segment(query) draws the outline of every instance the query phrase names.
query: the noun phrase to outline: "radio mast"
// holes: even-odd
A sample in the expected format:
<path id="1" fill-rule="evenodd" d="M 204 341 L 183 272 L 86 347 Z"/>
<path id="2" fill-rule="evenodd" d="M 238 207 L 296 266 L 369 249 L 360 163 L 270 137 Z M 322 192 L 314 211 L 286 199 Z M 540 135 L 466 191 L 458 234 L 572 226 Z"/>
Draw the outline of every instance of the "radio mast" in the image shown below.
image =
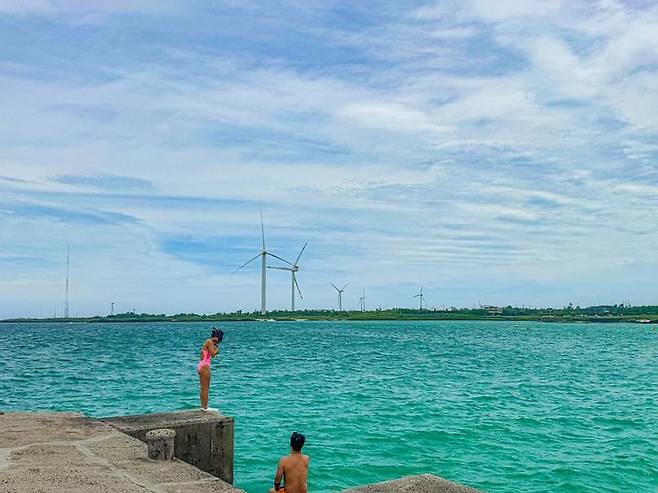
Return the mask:
<path id="1" fill-rule="evenodd" d="M 66 278 L 65 297 L 65 301 L 64 318 L 69 318 L 69 283 L 70 261 L 70 245 L 67 245 L 67 257 Z"/>

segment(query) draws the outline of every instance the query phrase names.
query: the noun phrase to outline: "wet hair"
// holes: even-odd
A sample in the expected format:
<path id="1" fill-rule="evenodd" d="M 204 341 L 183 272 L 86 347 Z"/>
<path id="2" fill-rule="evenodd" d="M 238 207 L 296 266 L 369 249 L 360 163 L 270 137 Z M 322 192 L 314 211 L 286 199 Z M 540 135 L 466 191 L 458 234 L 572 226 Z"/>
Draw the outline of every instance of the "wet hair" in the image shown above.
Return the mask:
<path id="1" fill-rule="evenodd" d="M 299 452 L 302 448 L 305 442 L 305 436 L 299 433 L 295 432 L 293 432 L 290 439 L 290 443 L 293 450 Z"/>
<path id="2" fill-rule="evenodd" d="M 216 329 L 218 328 L 213 327 L 212 330 L 211 338 L 216 337 L 217 337 L 220 342 L 223 340 L 224 335 L 223 331 Z"/>

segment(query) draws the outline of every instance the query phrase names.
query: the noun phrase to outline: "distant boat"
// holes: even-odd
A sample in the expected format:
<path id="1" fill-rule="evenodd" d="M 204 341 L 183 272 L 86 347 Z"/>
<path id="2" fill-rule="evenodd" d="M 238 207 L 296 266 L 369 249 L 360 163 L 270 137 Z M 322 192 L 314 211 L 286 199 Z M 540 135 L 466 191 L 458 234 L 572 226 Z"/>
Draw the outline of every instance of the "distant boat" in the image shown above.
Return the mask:
<path id="1" fill-rule="evenodd" d="M 650 319 L 639 319 L 638 318 L 637 323 L 646 324 L 652 323 Z"/>

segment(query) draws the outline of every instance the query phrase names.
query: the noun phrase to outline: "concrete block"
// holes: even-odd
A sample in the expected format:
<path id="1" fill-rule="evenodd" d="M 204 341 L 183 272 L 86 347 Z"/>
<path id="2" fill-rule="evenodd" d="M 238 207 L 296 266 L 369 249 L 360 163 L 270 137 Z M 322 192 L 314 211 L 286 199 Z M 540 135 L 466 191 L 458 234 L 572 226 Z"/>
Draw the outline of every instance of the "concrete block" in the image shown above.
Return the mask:
<path id="1" fill-rule="evenodd" d="M 480 493 L 478 490 L 452 482 L 431 474 L 425 474 L 406 477 L 400 479 L 367 485 L 343 491 L 343 493 Z"/>
<path id="2" fill-rule="evenodd" d="M 148 448 L 148 458 L 154 460 L 174 460 L 174 442 L 176 434 L 174 430 L 168 429 L 154 429 L 156 430 L 151 430 L 145 434 L 145 438 Z"/>
<path id="3" fill-rule="evenodd" d="M 175 456 L 180 459 L 229 483 L 233 484 L 234 438 L 234 421 L 232 417 L 224 416 L 217 413 L 194 410 L 140 415 L 103 418 L 102 421 L 127 434 L 145 442 L 147 432 L 155 429 L 166 428 L 175 430 Z"/>

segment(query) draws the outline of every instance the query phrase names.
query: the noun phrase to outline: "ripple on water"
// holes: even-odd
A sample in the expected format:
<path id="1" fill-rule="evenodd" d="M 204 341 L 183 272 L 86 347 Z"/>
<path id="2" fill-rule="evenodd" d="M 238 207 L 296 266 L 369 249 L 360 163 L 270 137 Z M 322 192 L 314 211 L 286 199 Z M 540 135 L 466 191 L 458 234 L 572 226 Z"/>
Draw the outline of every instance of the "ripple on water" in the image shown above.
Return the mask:
<path id="1" fill-rule="evenodd" d="M 312 456 L 310 490 L 317 492 L 337 491 L 354 485 L 424 472 L 434 473 L 490 491 L 559 492 L 658 491 L 658 451 L 656 446 L 658 405 L 655 364 L 658 359 L 658 335 L 632 325 L 523 324 L 523 328 L 494 322 L 308 323 L 240 323 L 224 325 L 227 337 L 220 356 L 221 365 L 214 363 L 211 404 L 236 417 L 236 482 L 250 493 L 265 490 L 270 484 L 278 456 L 287 452 L 289 433 L 297 429 L 309 437 L 305 450 Z M 196 359 L 211 324 L 98 324 L 4 325 L 0 329 L 0 408 L 4 410 L 79 410 L 95 416 L 139 413 L 197 407 Z M 96 349 L 100 337 L 104 342 L 102 353 Z M 35 349 L 33 340 L 48 341 Z"/>

